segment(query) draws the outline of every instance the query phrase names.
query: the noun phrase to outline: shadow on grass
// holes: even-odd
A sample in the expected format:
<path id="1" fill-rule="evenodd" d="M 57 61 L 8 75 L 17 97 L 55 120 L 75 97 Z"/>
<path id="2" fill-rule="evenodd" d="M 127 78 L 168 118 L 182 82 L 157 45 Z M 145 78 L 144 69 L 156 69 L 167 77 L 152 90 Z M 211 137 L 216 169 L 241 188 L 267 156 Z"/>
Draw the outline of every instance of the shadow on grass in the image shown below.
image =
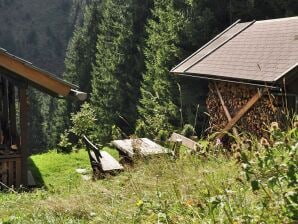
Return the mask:
<path id="1" fill-rule="evenodd" d="M 35 186 L 31 186 L 34 187 L 42 187 L 46 188 L 44 181 L 40 172 L 38 168 L 34 162 L 31 158 L 28 158 L 28 168 L 31 172 L 33 176 L 34 180 L 36 184 Z"/>

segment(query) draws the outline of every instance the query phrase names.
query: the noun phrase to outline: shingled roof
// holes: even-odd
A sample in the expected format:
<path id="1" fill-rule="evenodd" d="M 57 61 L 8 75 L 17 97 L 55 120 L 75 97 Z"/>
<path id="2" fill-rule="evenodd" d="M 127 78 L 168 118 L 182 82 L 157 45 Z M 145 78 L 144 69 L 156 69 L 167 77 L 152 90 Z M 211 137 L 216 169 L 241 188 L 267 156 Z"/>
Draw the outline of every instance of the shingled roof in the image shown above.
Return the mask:
<path id="1" fill-rule="evenodd" d="M 287 18 L 259 21 L 254 21 L 246 23 L 242 23 L 236 22 L 170 71 L 173 73 L 181 75 L 187 75 L 198 76 L 204 78 L 214 78 L 224 80 L 240 80 L 246 82 L 269 83 L 275 83 L 288 74 L 298 70 L 298 17 Z"/>

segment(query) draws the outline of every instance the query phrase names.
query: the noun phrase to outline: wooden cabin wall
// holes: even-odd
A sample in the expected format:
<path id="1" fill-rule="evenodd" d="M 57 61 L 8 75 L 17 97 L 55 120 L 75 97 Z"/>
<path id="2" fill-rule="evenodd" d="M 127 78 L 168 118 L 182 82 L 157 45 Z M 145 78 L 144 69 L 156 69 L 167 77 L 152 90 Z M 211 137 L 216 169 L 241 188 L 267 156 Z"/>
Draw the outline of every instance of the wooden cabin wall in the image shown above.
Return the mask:
<path id="1" fill-rule="evenodd" d="M 2 149 L 7 146 L 9 150 L 10 149 L 16 150 L 19 149 L 20 144 L 19 143 L 19 137 L 18 139 L 19 134 L 17 129 L 16 108 L 16 89 L 15 85 L 4 77 L 1 77 L 0 80 L 1 80 L 0 101 L 0 119 L 1 123 L 0 128 L 0 146 L 1 144 L 2 145 Z"/>
<path id="2" fill-rule="evenodd" d="M 6 73 L 1 73 L 0 76 L 0 181 L 6 185 L 18 187 L 22 184 L 27 185 L 27 160 L 28 156 L 27 131 L 28 120 L 27 119 L 27 110 L 28 106 L 27 97 L 27 86 L 26 82 L 23 83 L 18 80 L 14 80 L 13 76 L 6 76 Z"/>

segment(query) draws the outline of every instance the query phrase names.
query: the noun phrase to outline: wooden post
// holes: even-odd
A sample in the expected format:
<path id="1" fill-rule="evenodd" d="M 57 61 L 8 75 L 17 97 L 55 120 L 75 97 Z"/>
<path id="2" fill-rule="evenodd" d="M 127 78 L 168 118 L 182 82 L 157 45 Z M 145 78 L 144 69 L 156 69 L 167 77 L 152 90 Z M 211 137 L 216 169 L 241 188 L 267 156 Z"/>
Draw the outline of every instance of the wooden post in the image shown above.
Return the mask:
<path id="1" fill-rule="evenodd" d="M 16 113 L 15 96 L 15 88 L 13 84 L 9 83 L 9 89 L 8 87 L 9 97 L 9 113 L 10 127 L 11 141 L 9 146 L 16 144 L 19 148 L 19 143 L 17 140 L 17 135 L 16 118 Z"/>
<path id="2" fill-rule="evenodd" d="M 258 92 L 249 100 L 245 106 L 241 108 L 241 109 L 235 116 L 225 127 L 217 137 L 217 138 L 221 139 L 238 121 L 258 100 L 262 97 L 262 91 L 258 90 Z"/>
<path id="3" fill-rule="evenodd" d="M 3 78 L 1 76 L 0 78 L 0 144 L 3 144 L 4 143 L 4 139 L 3 124 L 4 126 L 3 121 L 4 123 L 3 114 L 3 98 L 4 100 L 3 94 L 4 96 L 3 92 L 4 88 Z"/>
<path id="4" fill-rule="evenodd" d="M 20 92 L 20 126 L 21 132 L 20 137 L 21 137 L 20 141 L 21 147 L 21 153 L 22 161 L 21 166 L 22 180 L 22 184 L 26 186 L 27 184 L 27 159 L 29 154 L 28 151 L 28 111 L 27 92 L 27 88 L 25 87 L 20 87 L 19 94 Z"/>
<path id="5" fill-rule="evenodd" d="M 179 158 L 180 156 L 180 151 L 182 143 L 182 140 L 181 139 L 177 139 L 174 143 L 172 150 L 174 158 Z"/>
<path id="6" fill-rule="evenodd" d="M 10 134 L 9 131 L 9 108 L 8 91 L 8 83 L 7 79 L 3 78 L 2 77 L 3 90 L 2 88 L 3 94 L 3 121 L 2 126 L 3 130 L 4 140 L 3 144 L 9 145 Z"/>
<path id="7" fill-rule="evenodd" d="M 216 82 L 214 82 L 214 85 L 215 87 L 219 98 L 222 106 L 224 110 L 226 116 L 229 122 L 232 120 L 231 116 L 225 104 L 221 94 L 217 86 Z M 239 135 L 237 130 L 234 126 L 233 129 L 233 133 L 236 137 L 237 136 Z"/>

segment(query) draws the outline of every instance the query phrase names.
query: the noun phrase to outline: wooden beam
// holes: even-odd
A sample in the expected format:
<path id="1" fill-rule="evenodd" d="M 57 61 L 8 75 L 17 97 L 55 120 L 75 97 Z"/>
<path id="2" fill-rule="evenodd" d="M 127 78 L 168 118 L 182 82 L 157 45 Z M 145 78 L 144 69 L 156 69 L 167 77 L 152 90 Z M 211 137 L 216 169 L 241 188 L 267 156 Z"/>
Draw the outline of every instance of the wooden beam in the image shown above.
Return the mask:
<path id="1" fill-rule="evenodd" d="M 219 98 L 222 106 L 224 110 L 226 116 L 229 122 L 232 120 L 231 116 L 225 104 L 221 94 L 215 81 L 214 84 L 215 87 Z M 238 136 L 239 135 L 237 130 L 234 126 L 232 129 L 233 130 L 233 134 L 236 136 Z"/>
<path id="2" fill-rule="evenodd" d="M 17 132 L 16 115 L 16 110 L 15 93 L 15 86 L 11 83 L 10 82 L 8 87 L 9 97 L 9 112 L 10 126 L 11 144 L 17 144 L 19 147 L 19 143 L 17 137 L 18 133 Z M 10 144 L 9 146 L 11 146 Z"/>
<path id="3" fill-rule="evenodd" d="M 236 114 L 234 118 L 233 117 L 217 137 L 218 138 L 220 139 L 234 126 L 248 110 L 262 97 L 262 92 L 263 91 L 259 90 L 258 91 L 247 103 L 244 107 L 242 107 L 240 111 Z"/>
<path id="4" fill-rule="evenodd" d="M 6 54 L 0 53 L 0 66 L 20 76 L 25 78 L 30 81 L 39 85 L 59 95 L 66 97 L 69 93 L 72 87 L 68 85 L 53 78 L 48 74 L 25 64 L 23 61 L 23 63 L 15 58 L 7 56 Z"/>
<path id="5" fill-rule="evenodd" d="M 8 81 L 3 76 L 2 80 L 3 102 L 3 112 L 2 127 L 3 131 L 4 141 L 3 143 L 9 145 L 10 134 L 9 127 L 9 108 L 8 91 Z"/>
<path id="6" fill-rule="evenodd" d="M 28 150 L 28 109 L 27 92 L 27 88 L 20 88 L 19 92 L 20 96 L 20 126 L 21 132 L 20 136 L 21 154 L 22 159 L 21 166 L 22 180 L 22 184 L 26 186 L 27 184 L 27 160 L 29 155 Z"/>

